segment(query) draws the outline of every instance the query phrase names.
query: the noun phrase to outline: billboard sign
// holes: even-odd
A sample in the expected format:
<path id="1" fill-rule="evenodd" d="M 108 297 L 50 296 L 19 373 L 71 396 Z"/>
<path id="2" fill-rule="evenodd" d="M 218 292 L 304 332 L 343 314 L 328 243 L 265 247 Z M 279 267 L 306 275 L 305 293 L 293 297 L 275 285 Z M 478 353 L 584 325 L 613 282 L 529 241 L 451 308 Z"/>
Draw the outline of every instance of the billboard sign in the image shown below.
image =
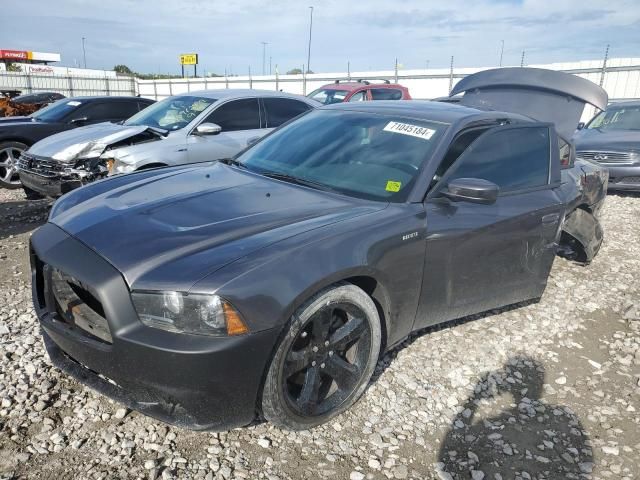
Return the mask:
<path id="1" fill-rule="evenodd" d="M 179 56 L 181 65 L 197 65 L 198 63 L 198 54 L 196 53 L 189 53 L 185 54 L 182 54 Z"/>

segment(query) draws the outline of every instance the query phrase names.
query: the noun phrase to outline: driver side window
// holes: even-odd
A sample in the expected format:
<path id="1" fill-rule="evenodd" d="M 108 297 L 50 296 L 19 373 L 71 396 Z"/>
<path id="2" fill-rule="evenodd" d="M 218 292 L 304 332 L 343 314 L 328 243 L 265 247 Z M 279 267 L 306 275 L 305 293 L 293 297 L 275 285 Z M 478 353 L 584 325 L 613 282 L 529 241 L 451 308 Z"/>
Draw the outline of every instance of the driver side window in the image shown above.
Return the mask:
<path id="1" fill-rule="evenodd" d="M 503 129 L 488 133 L 468 148 L 452 168 L 452 172 L 447 181 L 463 178 L 475 178 L 487 180 L 499 186 L 501 193 L 540 187 L 549 184 L 550 152 L 550 139 L 549 128 L 545 126 L 538 127 L 518 127 Z"/>
<path id="2" fill-rule="evenodd" d="M 246 130 L 259 129 L 260 125 L 259 103 L 257 98 L 230 101 L 224 104 L 214 110 L 203 122 L 219 124 L 223 132 Z"/>

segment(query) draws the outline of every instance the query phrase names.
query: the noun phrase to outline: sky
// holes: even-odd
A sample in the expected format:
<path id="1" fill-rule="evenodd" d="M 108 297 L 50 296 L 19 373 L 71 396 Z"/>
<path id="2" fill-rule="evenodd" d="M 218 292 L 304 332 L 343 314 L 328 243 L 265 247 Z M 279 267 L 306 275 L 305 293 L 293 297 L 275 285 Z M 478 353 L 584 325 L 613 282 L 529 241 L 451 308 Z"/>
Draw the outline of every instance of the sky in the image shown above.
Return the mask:
<path id="1" fill-rule="evenodd" d="M 273 73 L 277 64 L 280 74 L 307 63 L 310 5 L 314 6 L 310 69 L 316 72 L 345 72 L 349 61 L 352 71 L 392 70 L 396 57 L 403 69 L 439 68 L 448 68 L 451 55 L 458 67 L 498 66 L 502 40 L 504 40 L 504 65 L 519 65 L 523 49 L 526 64 L 602 59 L 607 44 L 611 44 L 609 57 L 640 57 L 640 0 L 580 0 L 482 0 L 478 1 L 384 0 L 349 1 L 345 0 L 226 0 L 0 0 L 0 10 L 4 19 L 0 32 L 0 49 L 28 50 L 61 53 L 62 66 L 83 65 L 82 36 L 85 40 L 87 68 L 109 69 L 118 64 L 125 64 L 135 71 L 146 73 L 180 73 L 178 54 L 195 52 L 199 54 L 199 71 L 245 75 L 250 69 L 255 76 L 263 72 L 263 42 L 267 42 L 264 68 L 268 74 L 270 57 Z"/>

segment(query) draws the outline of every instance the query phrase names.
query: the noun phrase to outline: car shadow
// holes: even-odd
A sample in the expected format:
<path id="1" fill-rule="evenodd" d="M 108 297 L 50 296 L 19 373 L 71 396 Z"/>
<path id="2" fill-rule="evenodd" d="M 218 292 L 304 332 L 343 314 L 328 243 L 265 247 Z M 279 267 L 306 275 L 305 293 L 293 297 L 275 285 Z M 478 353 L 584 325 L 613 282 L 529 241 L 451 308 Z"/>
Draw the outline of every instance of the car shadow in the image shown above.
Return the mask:
<path id="1" fill-rule="evenodd" d="M 379 360 L 373 375 L 369 383 L 369 386 L 376 382 L 401 351 L 408 347 L 414 342 L 424 336 L 439 331 L 450 328 L 470 322 L 481 320 L 486 318 L 522 308 L 532 304 L 538 303 L 540 299 L 533 299 L 479 313 L 437 324 L 420 329 L 413 332 L 399 344 L 393 347 L 383 354 Z"/>
<path id="2" fill-rule="evenodd" d="M 8 202 L 0 204 L 0 241 L 13 235 L 19 235 L 33 230 L 46 222 L 49 210 L 52 204 L 52 200 L 20 200 Z"/>
<path id="3" fill-rule="evenodd" d="M 541 399 L 545 375 L 544 367 L 536 360 L 527 356 L 518 356 L 510 358 L 501 369 L 486 373 L 477 383 L 473 391 L 452 423 L 442 441 L 436 466 L 441 479 L 469 479 L 546 478 L 579 479 L 591 473 L 594 461 L 589 439 L 579 419 L 570 407 L 550 404 Z"/>

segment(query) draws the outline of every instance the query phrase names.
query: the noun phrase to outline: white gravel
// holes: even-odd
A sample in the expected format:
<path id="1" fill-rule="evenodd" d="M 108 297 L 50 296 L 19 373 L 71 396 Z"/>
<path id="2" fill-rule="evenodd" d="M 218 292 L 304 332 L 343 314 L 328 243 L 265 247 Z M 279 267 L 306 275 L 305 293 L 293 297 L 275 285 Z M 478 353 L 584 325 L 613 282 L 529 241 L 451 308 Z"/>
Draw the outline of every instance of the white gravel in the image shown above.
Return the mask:
<path id="1" fill-rule="evenodd" d="M 0 191 L 0 478 L 92 478 L 303 479 L 550 479 L 555 478 L 634 479 L 640 471 L 640 219 L 640 196 L 609 196 L 603 214 L 606 242 L 596 260 L 586 268 L 557 258 L 542 301 L 459 321 L 416 335 L 381 360 L 371 387 L 351 410 L 329 424 L 307 432 L 285 432 L 266 424 L 220 433 L 197 433 L 170 427 L 126 409 L 59 373 L 49 362 L 40 339 L 38 325 L 31 306 L 27 256 L 28 234 L 45 218 L 47 201 L 25 204 L 20 191 Z"/>

